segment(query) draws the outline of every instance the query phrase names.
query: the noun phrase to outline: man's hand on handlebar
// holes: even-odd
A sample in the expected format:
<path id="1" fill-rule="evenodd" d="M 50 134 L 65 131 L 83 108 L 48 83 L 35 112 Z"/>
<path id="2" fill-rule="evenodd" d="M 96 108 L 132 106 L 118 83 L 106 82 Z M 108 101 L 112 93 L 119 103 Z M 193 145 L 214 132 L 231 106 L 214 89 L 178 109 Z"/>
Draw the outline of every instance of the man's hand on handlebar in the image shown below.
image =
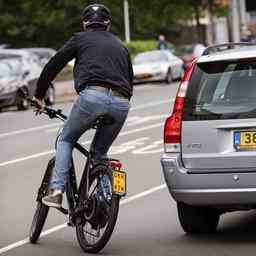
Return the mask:
<path id="1" fill-rule="evenodd" d="M 40 114 L 43 113 L 45 106 L 43 99 L 40 99 L 34 98 L 35 102 L 36 100 L 37 105 L 38 105 L 36 110 L 36 114 Z"/>

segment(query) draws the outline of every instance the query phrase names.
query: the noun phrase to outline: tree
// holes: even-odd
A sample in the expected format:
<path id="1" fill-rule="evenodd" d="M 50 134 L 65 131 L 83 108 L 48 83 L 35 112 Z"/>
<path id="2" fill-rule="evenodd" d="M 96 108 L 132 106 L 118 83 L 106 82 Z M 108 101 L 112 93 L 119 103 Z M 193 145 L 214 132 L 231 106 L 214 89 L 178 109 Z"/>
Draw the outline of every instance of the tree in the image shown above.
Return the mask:
<path id="1" fill-rule="evenodd" d="M 81 20 L 83 8 L 88 4 L 97 2 L 105 4 L 110 8 L 113 15 L 112 26 L 112 31 L 124 40 L 123 0 L 97 0 L 99 1 L 85 0 L 12 0 L 13 1 L 0 0 L 0 40 L 9 43 L 14 47 L 35 46 L 44 46 L 57 48 L 61 46 L 74 32 L 81 31 L 82 27 Z M 200 17 L 204 15 L 204 11 L 206 7 L 205 3 L 214 1 L 212 0 L 139 0 L 129 0 L 130 5 L 131 25 L 132 35 L 133 39 L 150 39 L 155 38 L 158 34 L 163 33 L 171 36 L 171 41 L 174 36 L 178 36 L 179 30 L 178 25 L 194 18 L 197 22 L 197 32 L 199 41 L 202 40 L 200 33 Z M 215 3 L 210 9 L 215 13 Z"/>

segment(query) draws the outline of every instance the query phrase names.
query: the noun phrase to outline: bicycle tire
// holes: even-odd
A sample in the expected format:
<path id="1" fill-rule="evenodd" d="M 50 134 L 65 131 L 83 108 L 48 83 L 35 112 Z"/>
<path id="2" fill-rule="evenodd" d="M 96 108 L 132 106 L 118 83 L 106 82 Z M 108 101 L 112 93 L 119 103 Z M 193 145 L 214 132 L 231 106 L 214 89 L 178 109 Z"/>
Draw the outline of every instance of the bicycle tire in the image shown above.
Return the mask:
<path id="1" fill-rule="evenodd" d="M 83 223 L 76 224 L 76 233 L 78 242 L 83 251 L 87 253 L 97 253 L 104 248 L 107 243 L 109 240 L 112 234 L 117 220 L 119 209 L 119 205 L 120 197 L 112 194 L 111 202 L 110 206 L 109 217 L 105 230 L 101 238 L 94 244 L 93 245 L 89 243 L 86 239 L 83 228 L 85 228 L 84 227 Z M 104 171 L 104 173 L 107 173 L 111 180 L 112 171 L 109 166 L 101 165 L 94 168 L 91 172 L 95 177 Z M 83 196 L 81 196 L 79 200 L 83 200 Z M 82 195 L 86 194 L 81 191 L 81 195 Z M 94 180 L 92 176 L 90 180 Z"/>
<path id="2" fill-rule="evenodd" d="M 29 239 L 32 244 L 38 243 L 37 242 L 40 235 L 44 225 L 49 211 L 49 207 L 45 205 L 41 202 L 38 202 L 37 205 L 35 213 L 33 217 L 32 223 L 30 228 Z"/>
<path id="3" fill-rule="evenodd" d="M 49 207 L 45 205 L 41 202 L 41 197 L 40 199 L 38 195 L 36 210 L 34 214 L 32 222 L 29 233 L 29 239 L 32 244 L 33 244 L 37 243 L 38 239 L 39 238 L 49 212 Z M 42 183 L 49 183 L 51 176 L 55 163 L 55 158 L 52 158 L 48 163 L 48 165 L 45 173 L 43 179 Z M 45 194 L 46 196 L 46 191 Z"/>

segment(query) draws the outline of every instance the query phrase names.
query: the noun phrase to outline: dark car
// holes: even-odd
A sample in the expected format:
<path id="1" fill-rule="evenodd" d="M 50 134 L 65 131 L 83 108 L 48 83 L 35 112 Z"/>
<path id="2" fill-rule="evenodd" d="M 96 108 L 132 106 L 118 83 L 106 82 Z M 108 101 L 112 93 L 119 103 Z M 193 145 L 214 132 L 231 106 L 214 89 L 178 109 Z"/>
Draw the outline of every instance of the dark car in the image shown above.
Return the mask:
<path id="1" fill-rule="evenodd" d="M 5 74 L 2 78 L 1 86 L 2 90 L 0 92 L 0 108 L 8 106 L 16 105 L 19 110 L 27 109 L 28 105 L 26 101 L 19 96 L 18 91 L 20 87 L 24 87 L 27 91 L 30 96 L 34 94 L 36 87 L 37 81 L 39 77 L 42 70 L 42 67 L 39 60 L 37 56 L 27 51 L 21 50 L 7 49 L 9 50 L 0 50 L 0 61 L 3 67 L 4 64 L 9 67 L 10 71 Z M 46 104 L 50 105 L 54 104 L 55 98 L 55 93 L 54 88 L 52 85 L 47 92 L 45 99 Z M 10 86 L 11 82 L 9 81 L 15 82 L 15 86 Z"/>

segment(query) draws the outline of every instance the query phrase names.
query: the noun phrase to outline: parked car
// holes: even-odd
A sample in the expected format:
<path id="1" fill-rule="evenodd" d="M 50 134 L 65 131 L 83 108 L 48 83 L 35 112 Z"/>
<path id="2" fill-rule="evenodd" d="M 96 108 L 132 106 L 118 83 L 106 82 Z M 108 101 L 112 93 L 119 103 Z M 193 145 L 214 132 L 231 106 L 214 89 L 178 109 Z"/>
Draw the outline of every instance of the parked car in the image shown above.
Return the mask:
<path id="1" fill-rule="evenodd" d="M 24 99 L 20 97 L 18 92 L 21 87 L 25 85 L 25 79 L 28 74 L 28 71 L 22 71 L 22 64 L 20 60 L 16 58 L 6 58 L 0 57 L 0 109 L 4 107 L 9 106 L 16 105 L 20 111 L 28 108 L 28 102 Z"/>
<path id="2" fill-rule="evenodd" d="M 0 44 L 0 49 L 5 49 L 9 47 L 9 45 L 7 44 Z"/>
<path id="3" fill-rule="evenodd" d="M 26 101 L 20 98 L 17 92 L 19 89 L 23 84 L 24 77 L 22 77 L 21 73 L 16 70 L 13 69 L 13 66 L 20 66 L 20 61 L 16 59 L 10 60 L 9 58 L 7 61 L 3 59 L 0 59 L 0 109 L 3 107 L 13 105 L 17 105 L 18 109 L 25 109 L 28 105 Z"/>
<path id="4" fill-rule="evenodd" d="M 1 84 L 2 91 L 0 94 L 1 101 L 0 102 L 0 108 L 7 106 L 16 105 L 19 110 L 25 109 L 29 108 L 27 102 L 18 95 L 18 89 L 22 86 L 26 89 L 31 97 L 34 93 L 36 88 L 36 84 L 42 69 L 37 56 L 27 51 L 22 50 L 10 49 L 4 49 L 0 51 L 0 59 L 1 63 L 6 63 L 10 69 L 10 73 L 7 72 L 8 77 L 2 76 L 2 79 L 6 79 L 7 82 Z M 45 99 L 46 104 L 49 105 L 53 104 L 55 99 L 54 91 L 54 87 L 52 85 L 47 92 Z M 7 93 L 9 94 L 7 96 L 4 92 L 3 87 L 8 87 L 13 89 Z M 8 83 L 12 84 L 11 88 Z M 13 86 L 14 82 L 15 80 L 15 86 Z M 13 82 L 11 83 L 10 80 Z"/>
<path id="5" fill-rule="evenodd" d="M 206 50 L 204 55 L 195 60 L 185 74 L 179 88 L 171 116 L 166 119 L 164 133 L 164 148 L 165 152 L 161 159 L 164 176 L 169 189 L 170 193 L 177 202 L 179 220 L 185 232 L 190 233 L 208 233 L 215 232 L 218 224 L 220 215 L 226 212 L 237 210 L 247 210 L 256 208 L 256 109 L 255 105 L 256 99 L 256 47 L 233 44 L 229 44 L 222 47 L 215 46 Z"/>
<path id="6" fill-rule="evenodd" d="M 197 58 L 201 56 L 203 52 L 206 48 L 204 45 L 200 44 L 192 44 L 190 45 L 185 45 L 181 47 L 178 50 L 178 56 L 183 60 L 184 64 L 184 69 L 186 69 L 191 63 L 195 58 Z"/>
<path id="7" fill-rule="evenodd" d="M 168 50 L 155 50 L 138 54 L 134 59 L 133 62 L 134 78 L 135 76 L 134 82 L 162 81 L 165 81 L 166 83 L 170 83 L 174 80 L 181 78 L 183 73 L 183 61 L 173 54 Z"/>
<path id="8" fill-rule="evenodd" d="M 39 59 L 42 66 L 43 68 L 47 62 L 56 54 L 56 50 L 55 50 L 51 48 L 24 48 L 22 49 L 30 52 L 38 56 Z"/>

